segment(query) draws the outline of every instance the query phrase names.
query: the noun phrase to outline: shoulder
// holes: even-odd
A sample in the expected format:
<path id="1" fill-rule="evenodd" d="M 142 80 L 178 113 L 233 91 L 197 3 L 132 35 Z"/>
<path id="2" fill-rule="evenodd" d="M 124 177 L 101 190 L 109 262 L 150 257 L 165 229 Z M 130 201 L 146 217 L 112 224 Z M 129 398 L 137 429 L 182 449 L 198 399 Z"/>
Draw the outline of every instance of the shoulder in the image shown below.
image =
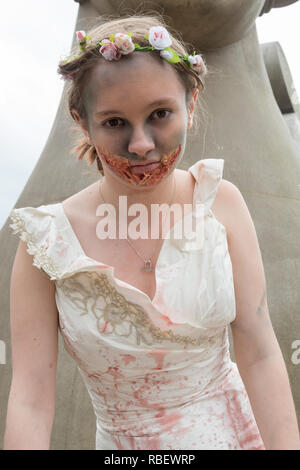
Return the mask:
<path id="1" fill-rule="evenodd" d="M 9 217 L 11 221 L 10 227 L 13 234 L 18 234 L 20 239 L 25 243 L 20 245 L 25 253 L 25 247 L 28 254 L 33 256 L 32 265 L 43 270 L 49 275 L 51 280 L 56 279 L 59 274 L 59 269 L 55 255 L 56 241 L 58 237 L 58 226 L 56 222 L 57 212 L 57 204 L 49 204 L 36 207 L 29 206 L 20 208 L 16 208 L 12 210 Z"/>
<path id="2" fill-rule="evenodd" d="M 248 207 L 241 192 L 237 186 L 228 180 L 222 178 L 218 186 L 218 188 L 214 202 L 212 206 L 212 210 L 216 217 L 226 228 L 228 241 L 232 240 L 233 234 L 237 233 L 237 226 L 242 227 L 244 224 L 246 228 L 253 224 Z"/>
<path id="3" fill-rule="evenodd" d="M 72 195 L 62 201 L 62 205 L 67 216 L 68 216 L 69 220 L 75 222 L 79 219 L 79 221 L 86 215 L 87 215 L 92 207 L 97 206 L 98 188 L 99 183 L 98 181 Z"/>
<path id="4" fill-rule="evenodd" d="M 222 178 L 219 183 L 215 201 L 218 204 L 225 204 L 225 205 L 243 197 L 238 187 L 234 184 L 228 180 Z"/>

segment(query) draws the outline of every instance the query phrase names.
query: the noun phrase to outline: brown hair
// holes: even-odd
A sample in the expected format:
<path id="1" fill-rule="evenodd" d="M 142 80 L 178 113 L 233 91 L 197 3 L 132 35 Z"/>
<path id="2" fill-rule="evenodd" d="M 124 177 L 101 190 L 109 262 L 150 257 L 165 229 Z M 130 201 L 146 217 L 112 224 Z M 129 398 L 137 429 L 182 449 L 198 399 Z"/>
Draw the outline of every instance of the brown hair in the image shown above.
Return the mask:
<path id="1" fill-rule="evenodd" d="M 98 65 L 100 61 L 104 60 L 99 52 L 99 46 L 95 44 L 101 41 L 105 38 L 109 38 L 112 33 L 121 33 L 125 34 L 132 33 L 132 41 L 142 46 L 148 46 L 150 42 L 144 37 L 152 26 L 164 26 L 168 31 L 172 39 L 172 49 L 184 57 L 187 53 L 187 46 L 178 37 L 178 33 L 168 26 L 163 18 L 159 13 L 154 14 L 141 14 L 115 18 L 99 17 L 100 24 L 85 33 L 91 37 L 91 41 L 87 41 L 81 52 L 78 51 L 78 46 L 72 50 L 68 59 L 60 62 L 57 72 L 66 80 L 71 81 L 67 90 L 68 105 L 69 111 L 74 120 L 72 109 L 76 109 L 81 119 L 87 119 L 87 114 L 83 99 L 83 92 L 85 87 L 94 68 Z M 181 62 L 172 64 L 178 72 L 186 91 L 186 98 L 190 98 L 194 89 L 203 90 L 204 86 L 203 78 L 206 72 L 206 67 L 200 66 L 189 67 L 183 60 Z M 78 160 L 85 158 L 89 166 L 96 161 L 98 169 L 103 175 L 103 170 L 101 162 L 97 154 L 95 147 L 87 142 L 85 137 L 80 136 L 76 145 L 71 151 L 71 153 L 78 153 Z M 149 53 L 158 57 L 157 51 L 146 51 Z M 198 103 L 195 115 L 197 121 L 197 110 L 199 113 L 200 108 Z M 81 130 L 80 126 L 75 126 L 75 130 Z"/>

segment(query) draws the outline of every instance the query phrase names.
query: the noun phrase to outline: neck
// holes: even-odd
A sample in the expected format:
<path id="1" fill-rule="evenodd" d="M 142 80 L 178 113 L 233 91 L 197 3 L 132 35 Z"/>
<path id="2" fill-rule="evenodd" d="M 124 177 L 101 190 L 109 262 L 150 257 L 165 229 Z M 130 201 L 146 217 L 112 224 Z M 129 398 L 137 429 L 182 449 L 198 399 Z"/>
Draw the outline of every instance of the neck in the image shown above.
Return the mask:
<path id="1" fill-rule="evenodd" d="M 126 183 L 122 184 L 116 178 L 104 176 L 99 183 L 99 188 L 101 184 L 101 194 L 99 190 L 99 203 L 105 203 L 113 205 L 117 214 L 119 207 L 119 196 L 125 196 L 127 201 L 127 207 L 129 208 L 132 204 L 139 203 L 145 205 L 150 212 L 152 204 L 160 204 L 165 203 L 170 204 L 174 201 L 175 195 L 173 192 L 177 170 L 175 168 L 168 176 L 158 183 L 152 186 L 133 187 Z"/>

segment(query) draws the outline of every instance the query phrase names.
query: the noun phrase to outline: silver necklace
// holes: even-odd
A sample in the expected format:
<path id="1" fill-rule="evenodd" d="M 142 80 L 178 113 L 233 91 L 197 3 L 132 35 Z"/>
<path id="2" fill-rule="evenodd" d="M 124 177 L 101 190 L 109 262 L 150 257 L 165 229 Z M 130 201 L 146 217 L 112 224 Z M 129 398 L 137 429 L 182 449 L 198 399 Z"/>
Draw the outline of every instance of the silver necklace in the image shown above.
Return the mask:
<path id="1" fill-rule="evenodd" d="M 146 272 L 152 272 L 153 270 L 152 262 L 152 258 L 155 252 L 157 245 L 158 244 L 156 244 L 154 249 L 150 258 L 146 259 L 139 253 L 129 240 L 127 236 L 126 235 L 126 239 L 129 244 L 134 250 L 139 257 L 143 260 L 144 264 L 142 268 L 141 269 Z M 174 196 L 176 185 L 176 180 L 174 180 L 172 195 L 169 205 L 169 209 Z M 99 190 L 102 198 L 105 203 L 106 203 L 102 193 L 101 186 L 100 182 L 99 181 Z M 162 222 L 162 229 L 166 216 L 166 214 Z"/>

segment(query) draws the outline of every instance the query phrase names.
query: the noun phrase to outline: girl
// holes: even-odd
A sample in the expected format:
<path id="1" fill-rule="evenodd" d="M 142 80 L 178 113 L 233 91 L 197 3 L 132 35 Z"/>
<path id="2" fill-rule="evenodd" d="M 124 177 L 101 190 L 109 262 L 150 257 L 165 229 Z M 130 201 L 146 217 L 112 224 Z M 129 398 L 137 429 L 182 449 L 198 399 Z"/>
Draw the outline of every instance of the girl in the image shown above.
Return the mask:
<path id="1" fill-rule="evenodd" d="M 203 91 L 206 66 L 200 54 L 191 54 L 158 16 L 133 16 L 104 22 L 88 33 L 77 31 L 78 50 L 59 64 L 59 74 L 70 82 L 68 101 L 70 113 L 83 132 L 83 139 L 76 147 L 79 159 L 86 158 L 89 164 L 96 162 L 103 177 L 90 186 L 60 203 L 14 209 L 11 214 L 12 229 L 21 236 L 11 276 L 11 316 L 13 351 L 13 378 L 8 407 L 5 448 L 49 448 L 55 404 L 55 384 L 57 353 L 57 327 L 61 333 L 67 350 L 75 360 L 91 398 L 97 420 L 96 449 L 300 449 L 295 410 L 284 361 L 269 318 L 264 271 L 254 226 L 244 199 L 236 186 L 222 178 L 224 160 L 211 158 L 196 161 L 187 171 L 178 169 L 184 154 L 187 132 L 191 128 L 199 94 Z M 149 229 L 145 237 L 135 237 L 132 204 L 141 212 L 140 225 Z M 230 360 L 227 326 L 232 328 L 236 364 Z M 165 203 L 169 209 L 162 218 L 153 216 L 153 208 Z M 173 211 L 172 227 L 166 232 L 166 216 Z M 182 226 L 189 222 L 197 229 L 191 233 Z M 104 238 L 106 225 L 113 236 Z M 129 211 L 124 213 L 124 200 Z"/>

